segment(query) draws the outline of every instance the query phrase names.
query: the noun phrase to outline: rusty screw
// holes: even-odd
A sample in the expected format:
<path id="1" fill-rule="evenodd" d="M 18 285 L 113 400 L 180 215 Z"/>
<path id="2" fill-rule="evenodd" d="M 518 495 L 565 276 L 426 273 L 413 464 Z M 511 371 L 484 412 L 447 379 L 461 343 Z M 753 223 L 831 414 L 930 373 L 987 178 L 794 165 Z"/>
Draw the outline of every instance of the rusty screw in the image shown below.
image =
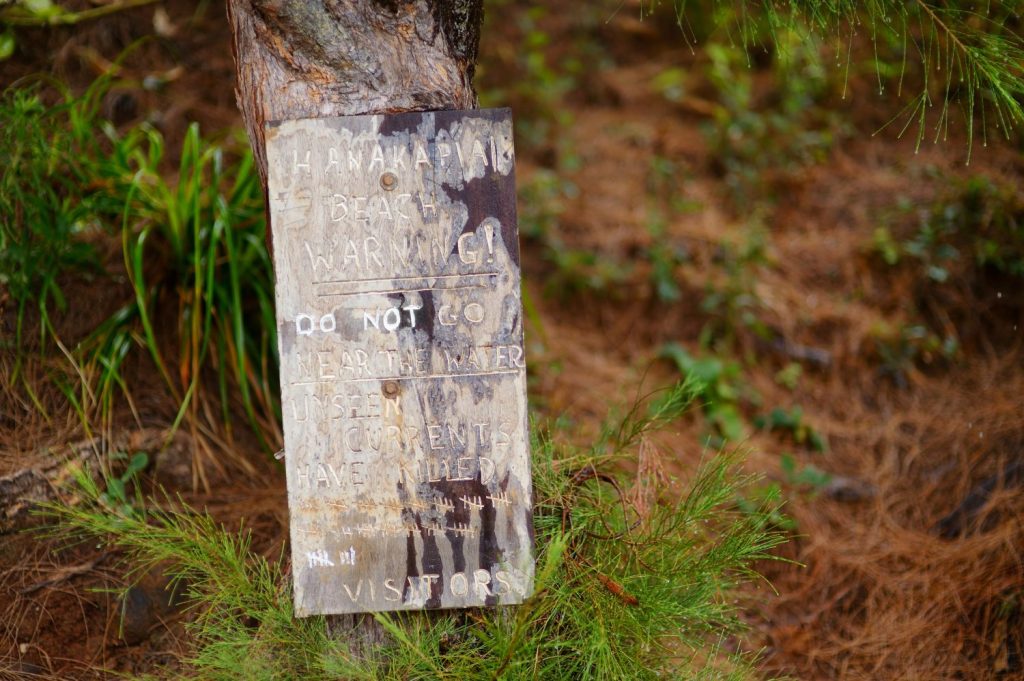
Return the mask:
<path id="1" fill-rule="evenodd" d="M 382 390 L 384 396 L 389 399 L 393 399 L 399 395 L 399 386 L 397 382 L 392 380 L 390 380 L 383 383 Z"/>
<path id="2" fill-rule="evenodd" d="M 393 172 L 384 172 L 380 178 L 380 184 L 383 189 L 387 191 L 392 191 L 397 186 L 398 178 Z"/>

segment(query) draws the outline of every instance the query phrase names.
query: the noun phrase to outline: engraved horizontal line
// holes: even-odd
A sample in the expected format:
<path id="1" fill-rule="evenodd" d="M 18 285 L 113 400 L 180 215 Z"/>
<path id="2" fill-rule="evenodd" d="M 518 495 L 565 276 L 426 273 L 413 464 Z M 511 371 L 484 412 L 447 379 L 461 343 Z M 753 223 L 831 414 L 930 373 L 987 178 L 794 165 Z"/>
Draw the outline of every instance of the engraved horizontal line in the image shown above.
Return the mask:
<path id="1" fill-rule="evenodd" d="M 290 386 L 314 385 L 324 383 L 353 383 L 373 381 L 402 381 L 428 379 L 436 379 L 483 376 L 515 374 L 525 370 L 525 368 L 512 369 L 488 372 L 474 372 L 409 376 L 378 377 L 349 379 L 325 379 L 310 381 L 289 382 Z"/>
<path id="2" fill-rule="evenodd" d="M 428 286 L 413 288 L 376 290 L 345 292 L 334 292 L 318 293 L 316 297 L 328 297 L 351 296 L 385 294 L 408 293 L 417 292 L 427 289 L 441 291 L 467 289 L 478 289 L 487 287 L 477 284 L 469 284 L 465 285 L 440 287 L 434 286 Z"/>
<path id="3" fill-rule="evenodd" d="M 471 277 L 492 276 L 497 276 L 499 272 L 483 272 L 479 273 L 437 275 L 424 275 L 401 277 L 373 278 L 365 279 L 342 279 L 313 281 L 314 285 L 326 284 L 357 283 L 386 283 L 394 281 L 411 281 L 432 279 L 436 280 L 455 279 L 459 279 Z"/>

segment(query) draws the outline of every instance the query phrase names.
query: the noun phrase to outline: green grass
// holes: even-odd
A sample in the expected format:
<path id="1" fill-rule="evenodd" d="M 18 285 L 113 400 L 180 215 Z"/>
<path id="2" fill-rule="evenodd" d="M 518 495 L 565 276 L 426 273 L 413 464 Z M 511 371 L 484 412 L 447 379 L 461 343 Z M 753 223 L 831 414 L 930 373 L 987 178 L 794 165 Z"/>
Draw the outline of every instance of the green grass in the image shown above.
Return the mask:
<path id="1" fill-rule="evenodd" d="M 699 468 L 688 472 L 685 483 L 673 480 L 654 485 L 657 494 L 639 505 L 626 492 L 631 482 L 620 465 L 632 461 L 651 430 L 677 418 L 694 396 L 691 388 L 681 384 L 650 404 L 634 406 L 624 418 L 609 425 L 592 448 L 558 445 L 542 435 L 533 445 L 537 576 L 535 593 L 523 606 L 430 613 L 375 614 L 374 618 L 386 633 L 386 643 L 363 650 L 328 634 L 325 617 L 295 620 L 292 611 L 291 589 L 281 562 L 253 553 L 248 532 L 226 530 L 209 517 L 165 500 L 158 507 L 153 501 L 143 513 L 128 513 L 103 498 L 100 485 L 81 475 L 86 504 L 50 507 L 65 537 L 99 536 L 122 551 L 136 571 L 161 563 L 179 580 L 195 614 L 187 623 L 190 636 L 185 663 L 187 677 L 215 679 L 365 678 L 369 679 L 684 678 L 740 679 L 753 677 L 751 656 L 725 650 L 725 643 L 744 630 L 738 603 L 740 585 L 758 579 L 753 567 L 785 538 L 772 524 L 780 505 L 774 497 L 752 504 L 742 495 L 755 480 L 739 472 L 736 455 L 710 453 Z"/>
<path id="2" fill-rule="evenodd" d="M 99 104 L 112 81 L 103 78 L 79 97 L 48 81 L 10 89 L 0 99 L 0 209 L 0 277 L 16 310 L 16 334 L 6 347 L 17 360 L 5 377 L 9 391 L 19 387 L 39 409 L 38 384 L 25 378 L 24 362 L 43 362 L 62 353 L 70 362 L 50 371 L 49 378 L 74 405 L 86 430 L 96 422 L 108 428 L 117 398 L 124 397 L 134 413 L 130 380 L 124 370 L 132 353 L 143 353 L 179 410 L 175 424 L 185 423 L 200 436 L 231 441 L 231 411 L 239 407 L 269 449 L 276 438 L 276 349 L 271 262 L 264 242 L 265 222 L 262 193 L 247 144 L 210 144 L 193 124 L 184 137 L 176 167 L 169 164 L 162 134 L 146 124 L 119 131 L 99 116 Z M 84 306 L 97 305 L 92 298 L 99 284 L 106 295 L 123 296 L 107 306 L 111 311 L 92 328 L 68 338 L 57 332 L 68 309 L 68 289 Z M 123 264 L 104 261 L 100 254 L 119 242 Z"/>
<path id="3" fill-rule="evenodd" d="M 144 130 L 147 163 L 140 163 L 126 201 L 122 231 L 124 262 L 135 296 L 119 313 L 134 322 L 134 332 L 141 332 L 145 345 L 179 408 L 178 421 L 187 416 L 196 423 L 204 412 L 203 377 L 209 369 L 216 377 L 223 425 L 230 428 L 230 387 L 237 387 L 244 410 L 259 433 L 275 409 L 271 384 L 276 368 L 272 271 L 264 240 L 265 227 L 262 194 L 251 156 L 247 153 L 230 165 L 222 148 L 203 142 L 194 123 L 184 138 L 176 186 L 163 181 L 161 173 L 162 141 L 152 130 Z M 162 312 L 175 309 L 177 346 L 167 353 L 161 346 L 156 325 Z M 121 330 L 113 326 L 103 332 L 108 336 Z M 165 259 L 164 267 L 151 268 L 158 259 Z M 205 427 L 217 427 L 207 419 Z"/>
<path id="4" fill-rule="evenodd" d="M 101 138 L 92 124 L 96 119 L 103 84 L 97 84 L 80 98 L 61 90 L 62 101 L 53 107 L 43 104 L 36 86 L 9 90 L 0 103 L 0 117 L 5 123 L 0 129 L 0 280 L 16 307 L 16 329 L 13 341 L 1 341 L 7 350 L 20 350 L 29 339 L 25 337 L 28 318 L 35 317 L 40 342 L 53 332 L 52 312 L 64 312 L 68 306 L 61 278 L 70 273 L 94 276 L 102 271 L 98 256 L 89 239 L 104 233 L 118 219 L 122 206 L 93 161 L 102 155 Z"/>
<path id="5" fill-rule="evenodd" d="M 656 494 L 642 502 L 626 495 L 640 450 L 650 451 L 648 432 L 679 417 L 699 389 L 680 385 L 659 399 L 634 407 L 588 447 L 563 446 L 544 436 L 534 443 L 535 524 L 537 532 L 537 592 L 526 604 L 513 608 L 373 616 L 386 635 L 385 645 L 367 650 L 330 635 L 325 618 L 294 619 L 285 555 L 272 558 L 256 553 L 246 530 L 227 530 L 207 514 L 188 509 L 178 498 L 143 498 L 135 477 L 148 460 L 142 453 L 104 463 L 106 477 L 99 484 L 84 472 L 78 479 L 83 504 L 52 508 L 60 532 L 72 540 L 97 536 L 120 550 L 136 572 L 166 564 L 191 603 L 185 669 L 194 678 L 659 678 L 750 678 L 753 658 L 731 651 L 743 628 L 737 599 L 743 584 L 758 579 L 752 567 L 782 541 L 777 497 L 745 493 L 754 480 L 740 472 L 735 455 L 711 454 L 681 481 L 644 478 Z M 57 105 L 44 85 L 8 91 L 0 101 L 0 116 L 12 122 L 0 139 L 4 209 L 0 217 L 0 273 L 17 308 L 19 334 L 12 347 L 20 363 L 59 361 L 48 379 L 64 393 L 86 429 L 108 428 L 122 400 L 134 411 L 132 392 L 140 378 L 159 382 L 177 411 L 175 422 L 216 446 L 231 432 L 232 414 L 241 408 L 256 431 L 273 440 L 276 426 L 276 367 L 271 267 L 264 241 L 263 199 L 249 154 L 206 140 L 191 126 L 172 165 L 161 133 L 144 125 L 118 131 L 100 119 L 97 108 L 109 82 L 101 81 L 81 97 L 59 90 Z M 72 337 L 62 331 L 68 298 L 100 284 L 117 297 L 95 327 Z M 601 262 L 556 266 L 583 288 L 603 288 L 588 279 Z M 557 210 L 536 215 L 540 238 L 555 238 L 543 222 L 557 219 Z M 29 391 L 39 386 L 16 371 L 5 378 Z M 676 262 L 667 256 L 660 278 L 670 287 Z M 119 248 L 120 260 L 103 255 Z M 127 367 L 142 366 L 142 377 Z"/>

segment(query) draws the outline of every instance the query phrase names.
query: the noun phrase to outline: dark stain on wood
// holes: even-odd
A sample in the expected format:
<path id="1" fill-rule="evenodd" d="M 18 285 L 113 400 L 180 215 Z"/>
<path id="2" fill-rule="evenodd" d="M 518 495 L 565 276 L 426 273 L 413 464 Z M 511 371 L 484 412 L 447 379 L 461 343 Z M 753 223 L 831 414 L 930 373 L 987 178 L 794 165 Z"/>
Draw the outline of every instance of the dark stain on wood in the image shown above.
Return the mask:
<path id="1" fill-rule="evenodd" d="M 277 309 L 296 608 L 299 615 L 522 603 L 532 589 L 532 499 L 515 194 L 511 115 L 505 109 L 290 121 L 267 129 L 271 208 L 277 248 Z"/>

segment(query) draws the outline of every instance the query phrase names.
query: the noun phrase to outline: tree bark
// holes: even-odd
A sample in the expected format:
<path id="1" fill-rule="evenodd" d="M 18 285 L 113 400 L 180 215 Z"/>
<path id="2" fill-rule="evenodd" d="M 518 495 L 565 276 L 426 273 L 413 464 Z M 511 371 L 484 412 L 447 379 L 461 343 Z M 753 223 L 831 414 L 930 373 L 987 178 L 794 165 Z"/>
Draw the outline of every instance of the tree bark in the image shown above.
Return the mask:
<path id="1" fill-rule="evenodd" d="M 481 0 L 227 0 L 228 14 L 232 28 L 237 78 L 236 94 L 264 187 L 266 182 L 266 160 L 263 128 L 266 121 L 405 111 L 476 108 L 476 95 L 472 84 L 483 12 Z"/>
<path id="2" fill-rule="evenodd" d="M 483 14 L 483 0 L 226 0 L 232 30 L 237 79 L 236 96 L 253 149 L 261 181 L 266 192 L 267 166 L 263 126 L 267 121 L 409 111 L 475 108 L 477 101 L 472 82 Z M 383 643 L 385 633 L 370 615 L 329 616 L 328 625 L 333 636 L 347 640 L 356 655 Z"/>

